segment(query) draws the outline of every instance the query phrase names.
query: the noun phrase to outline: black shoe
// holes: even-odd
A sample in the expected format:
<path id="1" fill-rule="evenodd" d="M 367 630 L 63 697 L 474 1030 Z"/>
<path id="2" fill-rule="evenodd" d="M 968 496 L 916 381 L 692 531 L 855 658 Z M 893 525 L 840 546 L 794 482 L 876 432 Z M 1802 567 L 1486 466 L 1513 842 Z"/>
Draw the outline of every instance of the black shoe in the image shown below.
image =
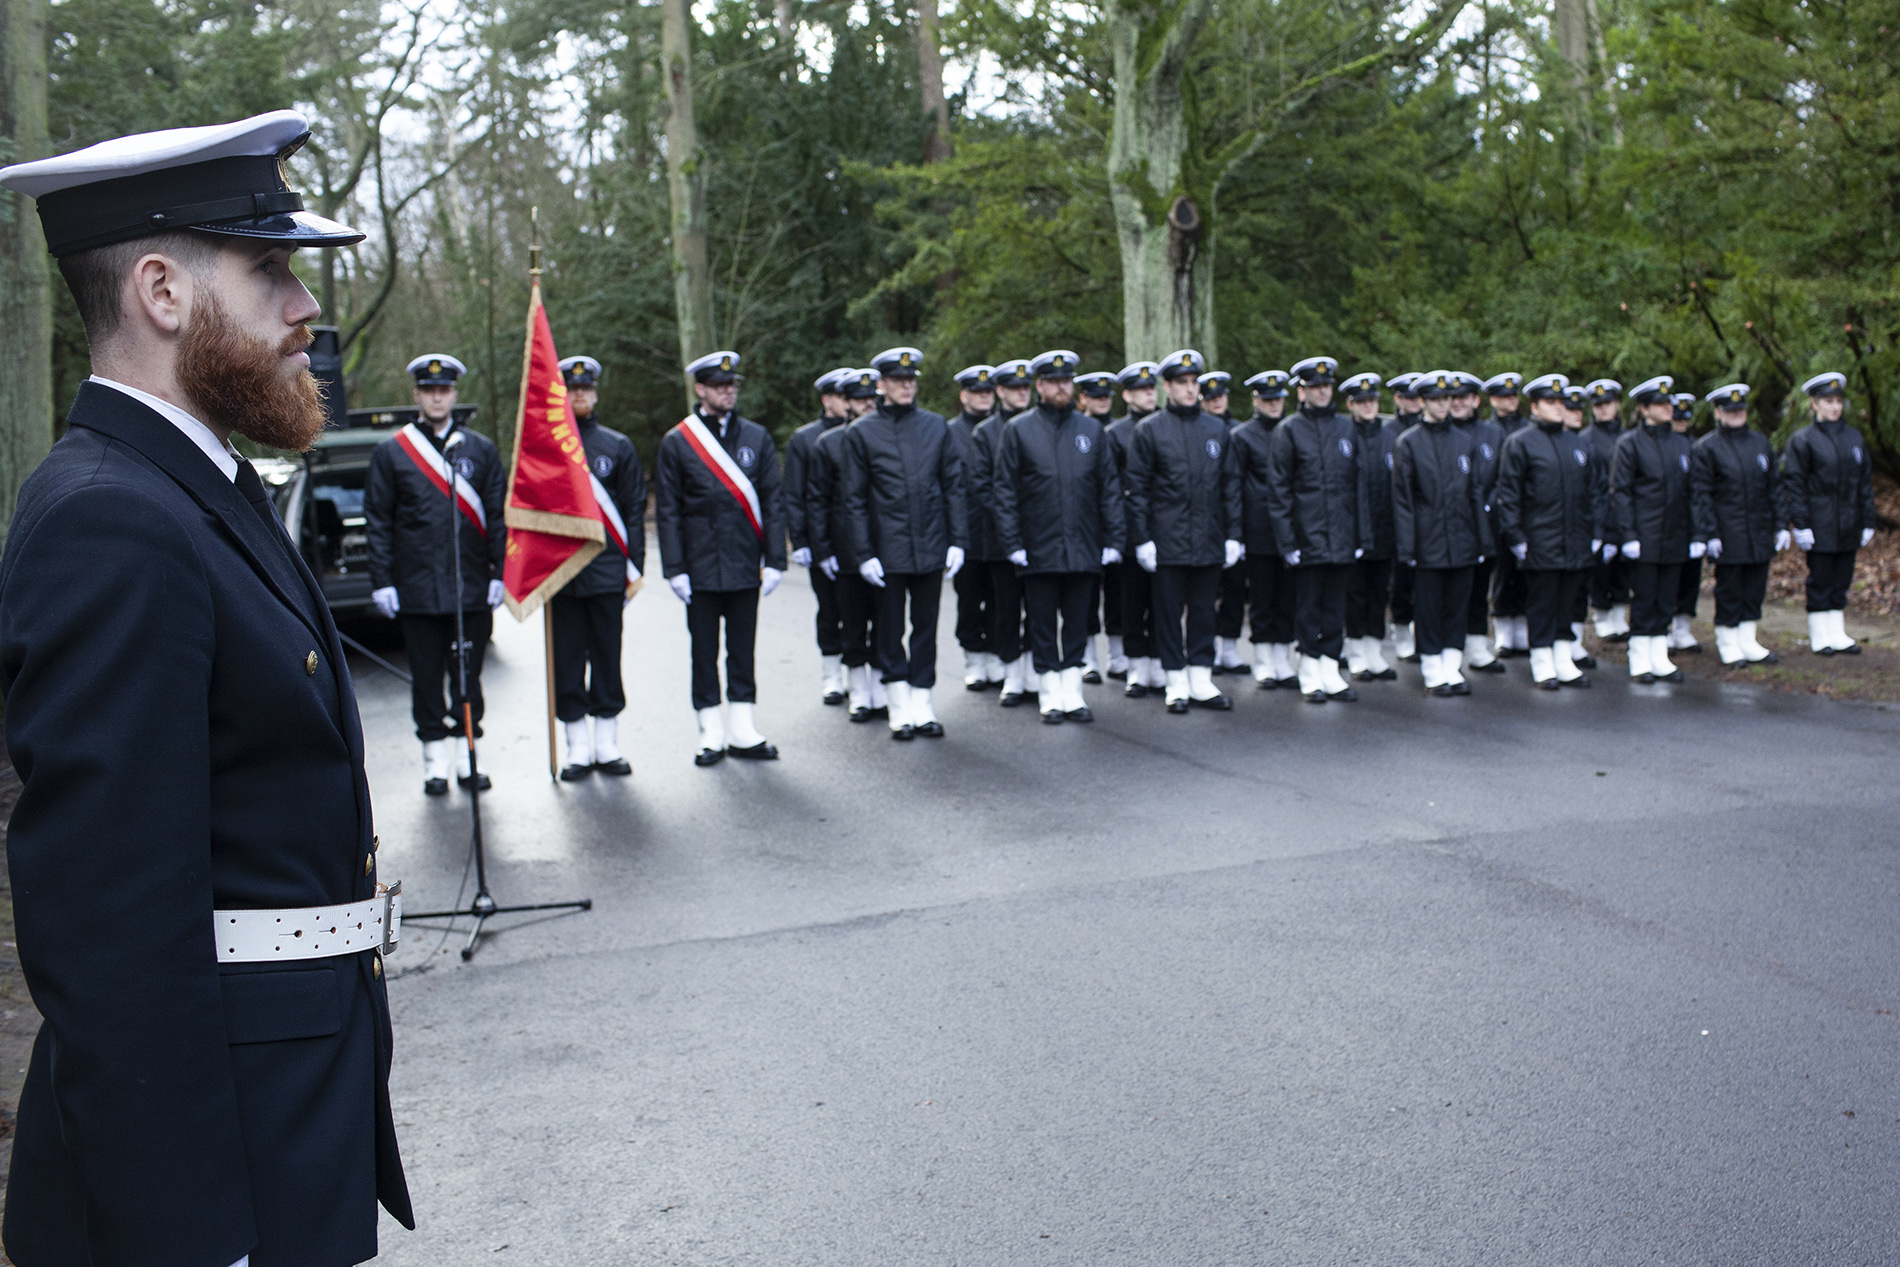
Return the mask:
<path id="1" fill-rule="evenodd" d="M 1324 704 L 1328 702 L 1330 697 L 1323 691 L 1315 691 L 1303 694 L 1303 699 L 1310 704 Z"/>
<path id="2" fill-rule="evenodd" d="M 1395 669 L 1388 667 L 1387 669 L 1378 672 L 1371 675 L 1371 680 L 1379 680 L 1390 681 L 1397 680 L 1398 675 Z"/>
<path id="3" fill-rule="evenodd" d="M 1125 697 L 1133 699 L 1144 698 L 1149 692 L 1150 688 L 1141 683 L 1129 682 L 1124 688 Z"/>
<path id="4" fill-rule="evenodd" d="M 965 685 L 966 690 L 975 693 L 980 693 L 989 689 L 990 683 L 986 680 L 980 680 L 973 682 L 966 680 Z"/>
<path id="5" fill-rule="evenodd" d="M 1759 660 L 1745 662 L 1745 664 L 1758 665 L 1778 665 L 1780 662 L 1777 654 L 1771 651 L 1766 656 Z"/>
<path id="6" fill-rule="evenodd" d="M 1274 690 L 1280 688 L 1280 682 L 1276 679 L 1270 677 L 1262 679 L 1256 679 L 1256 688 L 1260 690 Z"/>
<path id="7" fill-rule="evenodd" d="M 865 723 L 872 719 L 872 711 L 868 708 L 853 708 L 848 715 L 848 719 L 853 723 Z"/>
<path id="8" fill-rule="evenodd" d="M 846 693 L 835 691 L 824 693 L 822 701 L 825 706 L 835 706 L 845 704 L 847 697 Z"/>
<path id="9" fill-rule="evenodd" d="M 1553 677 L 1541 680 L 1534 681 L 1534 685 L 1539 689 L 1552 692 L 1560 690 L 1560 684 L 1554 676 Z"/>
<path id="10" fill-rule="evenodd" d="M 701 749 L 694 755 L 694 765 L 701 767 L 710 767 L 722 761 L 727 754 L 725 750 Z"/>
<path id="11" fill-rule="evenodd" d="M 1094 720 L 1092 710 L 1086 706 L 1068 711 L 1062 715 L 1070 722 L 1083 723 L 1090 723 Z"/>
<path id="12" fill-rule="evenodd" d="M 592 774 L 595 767 L 591 764 L 584 765 L 578 764 L 568 764 L 559 773 L 559 779 L 564 782 L 576 782 L 588 777 Z"/>
<path id="13" fill-rule="evenodd" d="M 888 705 L 872 707 L 868 710 L 868 715 L 873 718 L 888 719 L 889 713 L 889 709 Z"/>
<path id="14" fill-rule="evenodd" d="M 476 787 L 478 791 L 489 791 L 492 785 L 490 778 L 486 773 L 479 773 L 472 779 L 458 775 L 456 781 L 459 787 L 468 788 L 472 782 Z"/>
<path id="15" fill-rule="evenodd" d="M 1680 683 L 1686 680 L 1685 675 L 1682 670 L 1678 668 L 1666 675 L 1656 675 L 1656 680 L 1664 682 L 1676 683 Z"/>
<path id="16" fill-rule="evenodd" d="M 1415 664 L 1420 662 L 1420 654 L 1416 653 L 1406 656 L 1400 656 L 1396 658 L 1401 662 Z"/>
<path id="17" fill-rule="evenodd" d="M 1581 674 L 1574 678 L 1560 681 L 1561 687 L 1576 689 L 1589 689 L 1593 686 L 1591 679 L 1586 675 Z"/>
<path id="18" fill-rule="evenodd" d="M 424 789 L 427 796 L 442 796 L 447 794 L 448 790 L 447 780 L 443 778 L 431 778 L 425 780 Z"/>
<path id="19" fill-rule="evenodd" d="M 1527 656 L 1528 652 L 1522 652 L 1512 647 L 1495 647 L 1494 652 L 1495 657 L 1500 660 L 1509 659 L 1521 655 Z"/>
<path id="20" fill-rule="evenodd" d="M 630 776 L 633 772 L 630 764 L 625 758 L 618 758 L 610 762 L 596 762 L 593 769 L 600 774 L 617 777 Z"/>
<path id="21" fill-rule="evenodd" d="M 1040 713 L 1042 723 L 1046 725 L 1062 724 L 1066 717 L 1060 710 L 1052 709 Z"/>
<path id="22" fill-rule="evenodd" d="M 1087 684 L 1101 684 L 1102 680 L 1101 674 L 1097 671 L 1092 669 L 1086 671 L 1083 676 L 1082 681 Z"/>
<path id="23" fill-rule="evenodd" d="M 1012 708 L 1021 704 L 1024 699 L 1024 693 L 1005 690 L 999 697 L 999 706 L 1006 708 Z"/>
<path id="24" fill-rule="evenodd" d="M 892 739 L 898 741 L 913 741 L 917 732 L 913 726 L 906 724 L 891 731 Z"/>
<path id="25" fill-rule="evenodd" d="M 1812 652 L 1815 654 L 1827 657 L 1831 657 L 1836 654 L 1836 649 L 1830 646 L 1821 648 L 1811 648 Z"/>
<path id="26" fill-rule="evenodd" d="M 1452 683 L 1442 683 L 1434 687 L 1428 688 L 1425 693 L 1429 696 L 1443 698 L 1452 698 L 1456 693 Z"/>
<path id="27" fill-rule="evenodd" d="M 1469 696 L 1471 693 L 1470 685 L 1463 680 L 1450 684 L 1452 693 L 1459 696 Z"/>
<path id="28" fill-rule="evenodd" d="M 1599 668 L 1595 657 L 1587 655 L 1581 658 L 1573 658 L 1574 664 L 1581 669 L 1588 669 L 1593 670 Z"/>
<path id="29" fill-rule="evenodd" d="M 1360 681 L 1368 682 L 1376 680 L 1376 676 L 1370 669 L 1356 671 L 1350 674 L 1350 678 Z"/>
<path id="30" fill-rule="evenodd" d="M 1482 665 L 1464 664 L 1463 668 L 1485 673 L 1500 674 L 1508 672 L 1507 667 L 1500 659 L 1495 659 Z"/>
<path id="31" fill-rule="evenodd" d="M 1106 676 L 1110 679 L 1118 681 L 1125 681 L 1128 676 L 1127 670 L 1117 670 L 1111 669 L 1107 671 Z"/>
<path id="32" fill-rule="evenodd" d="M 1232 699 L 1223 694 L 1218 694 L 1204 699 L 1191 697 L 1190 702 L 1193 707 L 1216 711 L 1231 711 L 1234 706 Z"/>
<path id="33" fill-rule="evenodd" d="M 1632 635 L 1628 632 L 1619 632 L 1600 636 L 1599 640 L 1606 643 L 1620 644 L 1627 643 Z"/>
<path id="34" fill-rule="evenodd" d="M 922 737 L 936 739 L 944 737 L 945 732 L 941 723 L 934 720 L 915 727 L 916 734 Z"/>
<path id="35" fill-rule="evenodd" d="M 1835 649 L 1841 654 L 1854 655 L 1862 654 L 1860 644 L 1856 643 L 1849 646 Z"/>
<path id="36" fill-rule="evenodd" d="M 1185 699 L 1178 698 L 1167 702 L 1166 709 L 1170 714 L 1186 714 L 1189 710 L 1189 702 Z"/>
<path id="37" fill-rule="evenodd" d="M 1658 680 L 1655 674 L 1646 672 L 1636 676 L 1633 680 L 1636 684 L 1649 685 L 1655 684 Z"/>
<path id="38" fill-rule="evenodd" d="M 1684 647 L 1671 649 L 1674 651 L 1684 654 L 1700 654 L 1702 651 L 1702 647 L 1699 643 L 1692 643 Z"/>
<path id="39" fill-rule="evenodd" d="M 729 745 L 726 751 L 728 755 L 736 759 L 755 760 L 775 760 L 779 758 L 779 752 L 775 745 L 763 740 L 752 747 L 737 747 Z"/>
<path id="40" fill-rule="evenodd" d="M 1297 676 L 1290 676 L 1289 678 L 1277 679 L 1277 685 L 1279 689 L 1286 689 L 1297 690 L 1299 685 Z"/>
<path id="41" fill-rule="evenodd" d="M 1344 702 L 1356 702 L 1359 698 L 1355 689 L 1349 686 L 1341 691 L 1328 694 L 1328 699 Z"/>

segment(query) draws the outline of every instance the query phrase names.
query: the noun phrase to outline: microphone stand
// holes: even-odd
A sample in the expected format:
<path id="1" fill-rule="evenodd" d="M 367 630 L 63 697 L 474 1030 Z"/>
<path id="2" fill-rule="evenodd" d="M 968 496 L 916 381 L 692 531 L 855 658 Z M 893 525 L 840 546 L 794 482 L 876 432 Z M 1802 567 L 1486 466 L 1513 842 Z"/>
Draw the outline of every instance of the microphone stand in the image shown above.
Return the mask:
<path id="1" fill-rule="evenodd" d="M 455 627 L 456 674 L 469 764 L 468 789 L 472 816 L 472 844 L 478 889 L 467 910 L 418 913 L 408 918 L 415 920 L 469 916 L 475 921 L 460 955 L 464 962 L 472 959 L 487 920 L 496 915 L 560 909 L 591 910 L 591 899 L 523 905 L 499 905 L 491 894 L 487 883 L 481 807 L 481 774 L 477 760 L 472 709 L 468 688 L 467 644 L 462 597 L 462 569 L 459 539 L 461 511 L 456 503 L 454 483 L 456 474 L 448 452 L 462 441 L 462 431 L 453 431 L 444 441 L 442 454 L 447 471 L 447 491 L 449 511 L 449 547 L 452 561 L 453 587 L 456 596 Z"/>

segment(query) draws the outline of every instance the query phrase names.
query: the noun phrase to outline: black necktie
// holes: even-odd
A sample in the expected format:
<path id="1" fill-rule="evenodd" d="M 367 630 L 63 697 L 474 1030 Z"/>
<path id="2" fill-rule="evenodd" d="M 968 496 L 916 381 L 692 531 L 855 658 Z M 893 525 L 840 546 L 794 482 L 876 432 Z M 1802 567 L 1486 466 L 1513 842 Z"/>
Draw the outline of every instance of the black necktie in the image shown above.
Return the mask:
<path id="1" fill-rule="evenodd" d="M 282 536 L 281 526 L 258 474 L 250 461 L 239 458 L 234 482 L 237 488 L 246 498 L 252 509 L 272 531 L 273 536 Z"/>

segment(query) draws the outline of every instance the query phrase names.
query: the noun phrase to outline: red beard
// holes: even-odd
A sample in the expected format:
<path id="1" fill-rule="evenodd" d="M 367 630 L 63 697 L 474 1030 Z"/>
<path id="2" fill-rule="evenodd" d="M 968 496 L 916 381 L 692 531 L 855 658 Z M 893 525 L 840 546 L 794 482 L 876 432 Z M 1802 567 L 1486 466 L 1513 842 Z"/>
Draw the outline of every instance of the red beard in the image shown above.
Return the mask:
<path id="1" fill-rule="evenodd" d="M 238 330 L 214 295 L 205 295 L 180 341 L 177 370 L 180 389 L 211 425 L 239 434 L 266 447 L 300 452 L 308 449 L 327 422 L 318 384 L 307 368 L 286 378 L 283 358 L 308 348 L 314 337 L 306 326 L 295 327 L 277 346 Z"/>

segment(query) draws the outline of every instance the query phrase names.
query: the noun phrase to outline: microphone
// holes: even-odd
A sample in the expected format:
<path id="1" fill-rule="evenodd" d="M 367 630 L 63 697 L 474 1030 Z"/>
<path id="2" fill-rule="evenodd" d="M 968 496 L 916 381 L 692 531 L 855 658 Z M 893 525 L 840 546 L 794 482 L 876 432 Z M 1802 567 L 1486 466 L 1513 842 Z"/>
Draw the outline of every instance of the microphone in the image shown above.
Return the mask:
<path id="1" fill-rule="evenodd" d="M 445 452 L 461 443 L 464 439 L 465 433 L 458 429 L 453 431 L 445 440 L 443 446 Z"/>

